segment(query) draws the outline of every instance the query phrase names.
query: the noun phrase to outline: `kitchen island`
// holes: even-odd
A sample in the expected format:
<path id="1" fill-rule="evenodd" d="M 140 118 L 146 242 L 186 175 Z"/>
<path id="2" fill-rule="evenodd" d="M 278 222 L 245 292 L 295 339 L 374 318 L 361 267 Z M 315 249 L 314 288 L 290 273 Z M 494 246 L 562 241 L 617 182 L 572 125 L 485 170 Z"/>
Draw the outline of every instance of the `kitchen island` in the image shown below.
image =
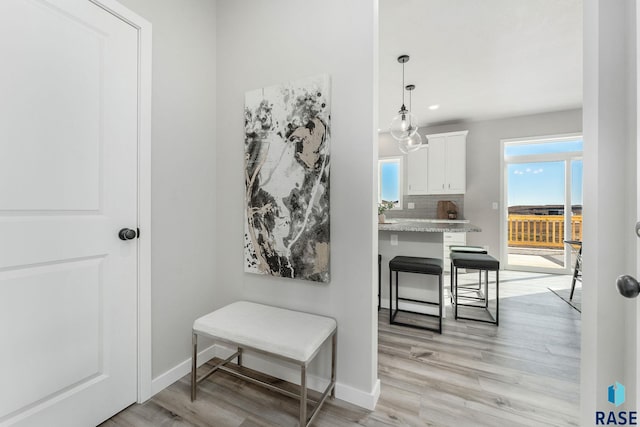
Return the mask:
<path id="1" fill-rule="evenodd" d="M 382 307 L 389 308 L 389 274 L 388 263 L 395 256 L 408 256 L 438 258 L 448 263 L 444 258 L 445 237 L 455 237 L 454 233 L 481 232 L 480 228 L 472 224 L 467 220 L 415 219 L 390 219 L 383 223 L 378 224 L 379 236 L 378 253 L 382 255 L 381 267 Z M 400 273 L 400 297 L 433 301 L 437 299 L 437 277 L 416 274 Z M 437 313 L 437 308 L 408 302 L 400 302 L 400 308 L 408 310 L 433 314 Z M 449 281 L 448 276 L 444 279 L 445 295 L 445 301 L 448 296 Z"/>
<path id="2" fill-rule="evenodd" d="M 383 223 L 378 223 L 378 231 L 427 232 L 434 232 L 438 233 L 445 232 L 480 232 L 480 228 L 472 224 L 467 220 L 455 220 L 433 219 L 390 219 Z"/>

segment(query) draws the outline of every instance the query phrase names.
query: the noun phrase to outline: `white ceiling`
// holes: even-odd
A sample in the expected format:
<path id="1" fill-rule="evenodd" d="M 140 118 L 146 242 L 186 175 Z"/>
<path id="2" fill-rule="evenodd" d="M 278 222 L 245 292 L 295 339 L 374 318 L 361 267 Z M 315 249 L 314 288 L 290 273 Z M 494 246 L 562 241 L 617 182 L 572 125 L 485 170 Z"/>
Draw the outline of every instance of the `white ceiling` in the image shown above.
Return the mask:
<path id="1" fill-rule="evenodd" d="M 412 109 L 420 126 L 471 120 L 481 120 L 577 108 L 582 105 L 582 0 L 379 0 L 379 77 L 380 85 L 379 126 L 382 131 L 388 130 L 390 121 L 401 106 L 402 65 L 397 62 L 398 55 L 407 54 L 412 58 L 405 66 L 405 84 L 416 84 L 412 99 Z M 433 112 L 427 108 L 436 103 L 441 107 Z M 405 96 L 408 109 L 409 100 Z"/>

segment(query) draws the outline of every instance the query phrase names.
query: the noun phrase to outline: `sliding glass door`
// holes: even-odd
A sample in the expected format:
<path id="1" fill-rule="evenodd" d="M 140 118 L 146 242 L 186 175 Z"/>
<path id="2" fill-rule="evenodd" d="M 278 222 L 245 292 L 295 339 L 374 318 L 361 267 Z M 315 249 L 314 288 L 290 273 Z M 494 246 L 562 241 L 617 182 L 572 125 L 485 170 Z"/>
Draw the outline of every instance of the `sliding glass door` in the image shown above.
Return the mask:
<path id="1" fill-rule="evenodd" d="M 569 140 L 506 141 L 504 145 L 504 198 L 506 209 L 502 224 L 503 248 L 503 261 L 508 269 L 556 273 L 569 273 L 572 263 L 572 246 L 565 242 L 571 240 L 582 240 L 582 142 L 580 138 L 573 137 Z"/>

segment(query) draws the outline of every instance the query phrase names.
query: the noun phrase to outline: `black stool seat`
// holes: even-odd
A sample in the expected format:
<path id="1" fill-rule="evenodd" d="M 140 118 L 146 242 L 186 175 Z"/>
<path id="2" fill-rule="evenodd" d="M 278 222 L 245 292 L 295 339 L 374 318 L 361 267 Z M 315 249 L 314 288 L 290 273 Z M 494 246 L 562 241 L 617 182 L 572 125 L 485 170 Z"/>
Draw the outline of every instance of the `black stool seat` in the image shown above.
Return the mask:
<path id="1" fill-rule="evenodd" d="M 405 272 L 427 274 L 437 275 L 442 274 L 443 268 L 443 264 L 442 259 L 432 258 L 401 256 L 395 256 L 389 263 L 389 267 L 391 270 Z"/>
<path id="2" fill-rule="evenodd" d="M 479 246 L 450 246 L 450 251 L 453 252 L 469 253 L 473 253 L 488 254 L 487 250 L 483 247 Z"/>
<path id="3" fill-rule="evenodd" d="M 485 253 L 452 252 L 450 256 L 451 261 L 455 267 L 473 269 L 494 271 L 499 270 L 499 261 L 493 257 Z"/>

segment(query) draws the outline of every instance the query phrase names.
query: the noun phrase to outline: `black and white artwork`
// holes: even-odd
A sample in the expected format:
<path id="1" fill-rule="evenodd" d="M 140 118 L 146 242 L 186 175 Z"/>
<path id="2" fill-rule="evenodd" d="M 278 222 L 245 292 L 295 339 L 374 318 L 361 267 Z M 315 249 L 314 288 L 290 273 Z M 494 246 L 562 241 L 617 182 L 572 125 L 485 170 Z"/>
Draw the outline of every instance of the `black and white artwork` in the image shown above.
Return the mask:
<path id="1" fill-rule="evenodd" d="M 245 100 L 245 272 L 321 282 L 330 282 L 330 248 L 329 193 L 330 147 L 330 79 L 328 75 L 321 75 L 247 92 Z"/>

